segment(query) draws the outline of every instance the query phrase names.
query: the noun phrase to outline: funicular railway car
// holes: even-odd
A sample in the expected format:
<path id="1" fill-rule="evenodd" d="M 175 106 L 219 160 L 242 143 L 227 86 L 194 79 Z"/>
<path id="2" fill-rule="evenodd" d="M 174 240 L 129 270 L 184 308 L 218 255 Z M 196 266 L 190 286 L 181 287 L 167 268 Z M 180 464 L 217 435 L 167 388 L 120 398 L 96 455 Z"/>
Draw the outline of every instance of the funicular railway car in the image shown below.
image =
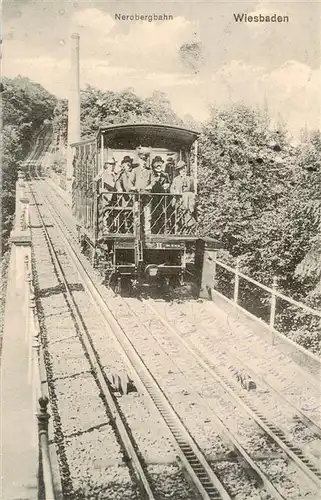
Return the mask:
<path id="1" fill-rule="evenodd" d="M 73 144 L 74 154 L 73 213 L 78 222 L 79 238 L 83 250 L 91 259 L 93 264 L 101 269 L 108 283 L 113 284 L 119 292 L 124 286 L 135 286 L 139 283 L 182 283 L 186 273 L 186 258 L 188 249 L 197 243 L 195 205 L 197 189 L 197 132 L 174 126 L 146 124 L 125 124 L 101 127 L 95 138 Z"/>

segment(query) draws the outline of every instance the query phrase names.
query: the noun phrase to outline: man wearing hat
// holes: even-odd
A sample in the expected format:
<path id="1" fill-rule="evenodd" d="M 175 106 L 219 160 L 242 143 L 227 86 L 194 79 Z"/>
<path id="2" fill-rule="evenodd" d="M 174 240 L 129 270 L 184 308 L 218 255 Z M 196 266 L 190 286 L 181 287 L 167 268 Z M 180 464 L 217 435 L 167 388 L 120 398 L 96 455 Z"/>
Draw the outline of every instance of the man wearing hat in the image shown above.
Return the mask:
<path id="1" fill-rule="evenodd" d="M 149 213 L 145 215 L 145 230 L 147 234 L 152 229 L 155 233 L 161 232 L 164 228 L 165 221 L 166 201 L 164 196 L 152 196 L 149 200 L 147 207 L 149 209 Z M 170 184 L 168 175 L 163 170 L 164 161 L 160 156 L 156 156 L 152 161 L 151 168 L 152 166 L 152 171 L 149 184 L 145 189 L 150 192 L 159 194 L 167 192 L 169 189 Z"/>
<path id="2" fill-rule="evenodd" d="M 108 191 L 111 192 L 115 191 L 115 186 L 116 178 L 115 173 L 116 161 L 114 157 L 104 163 L 102 171 L 93 179 L 98 183 L 99 191 L 104 192 Z M 112 194 L 109 198 L 111 199 Z"/>
<path id="3" fill-rule="evenodd" d="M 135 164 L 136 167 L 133 172 L 133 183 L 135 187 L 138 191 L 144 191 L 150 182 L 151 176 L 151 171 L 148 162 L 149 158 L 149 154 L 143 151 L 138 148 L 137 153 L 138 160 Z"/>
<path id="4" fill-rule="evenodd" d="M 177 206 L 178 214 L 181 217 L 184 224 L 186 226 L 192 225 L 195 221 L 193 215 L 195 208 L 195 198 L 194 185 L 192 177 L 187 175 L 187 166 L 184 161 L 180 160 L 177 164 L 175 170 L 178 174 L 174 179 L 171 186 L 171 194 L 182 195 L 181 200 L 173 200 L 173 204 Z M 179 214 L 182 210 L 185 214 Z"/>
<path id="5" fill-rule="evenodd" d="M 173 180 L 171 187 L 171 193 L 176 194 L 181 194 L 185 192 L 194 192 L 193 178 L 187 175 L 187 166 L 184 161 L 180 160 L 177 164 L 175 168 L 176 177 Z"/>
<path id="6" fill-rule="evenodd" d="M 132 177 L 133 159 L 129 156 L 124 156 L 123 160 L 121 162 L 121 170 L 117 179 L 116 180 L 116 189 L 119 193 L 119 191 L 124 192 L 129 192 L 134 190 L 135 188 L 132 179 Z"/>
<path id="7" fill-rule="evenodd" d="M 146 188 L 146 190 L 150 190 L 151 192 L 158 193 L 163 193 L 168 191 L 170 185 L 169 180 L 168 174 L 164 172 L 163 168 L 164 160 L 160 156 L 156 156 L 152 161 L 152 172 L 149 185 Z"/>
<path id="8" fill-rule="evenodd" d="M 164 171 L 168 174 L 170 181 L 170 183 L 173 178 L 173 176 L 175 168 L 175 162 L 176 160 L 174 155 L 173 154 L 169 154 L 166 160 L 166 163 Z"/>
<path id="9" fill-rule="evenodd" d="M 114 184 L 113 181 L 113 174 L 116 163 L 116 159 L 112 158 L 111 159 L 104 162 L 102 170 L 100 171 L 94 179 L 94 181 L 98 182 L 101 181 L 101 190 L 104 190 L 104 184 L 108 184 L 106 185 L 111 186 Z"/>
<path id="10" fill-rule="evenodd" d="M 129 193 L 135 190 L 135 188 L 132 180 L 132 176 L 133 160 L 130 156 L 126 155 L 121 162 L 121 170 L 116 180 L 116 191 L 119 193 L 125 193 L 120 196 L 118 194 L 116 203 L 117 207 L 117 210 L 132 207 L 133 197 Z M 133 231 L 133 214 L 131 210 L 120 210 L 115 220 L 117 228 L 117 232 L 126 233 Z"/>
<path id="11" fill-rule="evenodd" d="M 112 207 L 114 203 L 113 199 L 116 188 L 116 181 L 117 175 L 115 172 L 117 163 L 114 157 L 104 162 L 102 171 L 93 179 L 97 182 L 98 191 L 101 195 L 103 203 L 103 209 L 104 224 L 108 231 L 112 229 L 114 216 Z"/>

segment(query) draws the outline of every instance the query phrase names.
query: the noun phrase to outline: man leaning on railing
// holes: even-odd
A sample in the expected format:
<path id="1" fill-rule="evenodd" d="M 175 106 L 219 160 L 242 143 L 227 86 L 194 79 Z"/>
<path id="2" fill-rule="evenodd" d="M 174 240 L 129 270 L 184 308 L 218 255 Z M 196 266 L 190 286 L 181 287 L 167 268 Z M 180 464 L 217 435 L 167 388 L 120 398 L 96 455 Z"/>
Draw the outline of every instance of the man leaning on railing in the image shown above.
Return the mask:
<path id="1" fill-rule="evenodd" d="M 194 184 L 193 180 L 191 176 L 187 175 L 187 167 L 185 161 L 179 160 L 175 168 L 175 169 L 178 174 L 173 180 L 170 190 L 171 194 L 182 195 L 180 200 L 174 198 L 172 202 L 173 206 L 177 209 L 178 215 L 180 222 L 184 227 L 188 227 L 194 225 L 195 221 L 194 215 L 195 207 L 195 195 Z"/>

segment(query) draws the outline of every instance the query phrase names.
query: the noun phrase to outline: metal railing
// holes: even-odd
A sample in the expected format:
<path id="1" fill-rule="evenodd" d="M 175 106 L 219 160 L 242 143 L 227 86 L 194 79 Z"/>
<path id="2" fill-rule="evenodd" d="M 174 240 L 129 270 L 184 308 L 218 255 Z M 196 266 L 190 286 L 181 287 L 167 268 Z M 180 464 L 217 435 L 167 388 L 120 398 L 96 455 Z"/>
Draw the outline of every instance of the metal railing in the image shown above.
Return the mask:
<path id="1" fill-rule="evenodd" d="M 193 216 L 193 212 L 189 209 L 187 196 L 181 194 L 159 193 L 141 194 L 141 213 L 146 233 L 154 234 L 175 235 L 184 235 L 195 234 L 196 219 Z"/>
<path id="2" fill-rule="evenodd" d="M 192 211 L 189 206 L 189 201 L 187 196 L 179 194 L 142 192 L 138 193 L 116 192 L 101 192 L 98 197 L 98 230 L 101 235 L 108 233 L 115 234 L 123 234 L 134 235 L 137 227 L 143 228 L 144 235 L 186 235 L 195 234 L 196 222 Z"/>
<path id="3" fill-rule="evenodd" d="M 240 291 L 240 278 L 268 293 L 270 300 L 268 301 L 270 306 L 268 321 L 265 321 L 268 325 L 272 333 L 280 333 L 275 329 L 276 321 L 276 316 L 277 300 L 279 299 L 306 312 L 308 314 L 312 315 L 317 318 L 321 318 L 321 312 L 314 309 L 303 303 L 285 295 L 277 289 L 277 278 L 273 276 L 272 285 L 273 286 L 269 287 L 246 275 L 240 271 L 240 262 L 238 258 L 237 260 L 235 268 L 231 267 L 215 258 L 213 269 L 213 280 L 214 284 L 217 283 L 217 268 L 220 267 L 234 275 L 234 280 L 233 299 L 227 298 L 232 301 L 235 305 L 239 305 Z M 243 309 L 247 310 L 245 306 L 240 306 Z"/>
<path id="4" fill-rule="evenodd" d="M 105 234 L 107 233 L 118 234 L 134 235 L 134 216 L 137 212 L 137 207 L 138 199 L 137 194 L 131 193 L 105 192 L 99 194 L 98 199 L 98 229 L 100 233 Z"/>

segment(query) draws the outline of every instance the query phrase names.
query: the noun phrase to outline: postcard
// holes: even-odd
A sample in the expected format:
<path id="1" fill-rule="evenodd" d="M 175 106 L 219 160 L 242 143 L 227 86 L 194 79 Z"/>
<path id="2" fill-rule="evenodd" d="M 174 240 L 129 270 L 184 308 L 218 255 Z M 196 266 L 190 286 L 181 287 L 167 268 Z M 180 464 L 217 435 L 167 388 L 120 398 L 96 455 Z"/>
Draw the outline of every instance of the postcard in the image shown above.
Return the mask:
<path id="1" fill-rule="evenodd" d="M 321 261 L 320 229 L 321 143 L 320 2 L 314 1 L 131 1 L 4 0 L 2 50 L 1 297 L 1 499 L 87 500 L 316 499 L 320 497 L 320 431 Z"/>

